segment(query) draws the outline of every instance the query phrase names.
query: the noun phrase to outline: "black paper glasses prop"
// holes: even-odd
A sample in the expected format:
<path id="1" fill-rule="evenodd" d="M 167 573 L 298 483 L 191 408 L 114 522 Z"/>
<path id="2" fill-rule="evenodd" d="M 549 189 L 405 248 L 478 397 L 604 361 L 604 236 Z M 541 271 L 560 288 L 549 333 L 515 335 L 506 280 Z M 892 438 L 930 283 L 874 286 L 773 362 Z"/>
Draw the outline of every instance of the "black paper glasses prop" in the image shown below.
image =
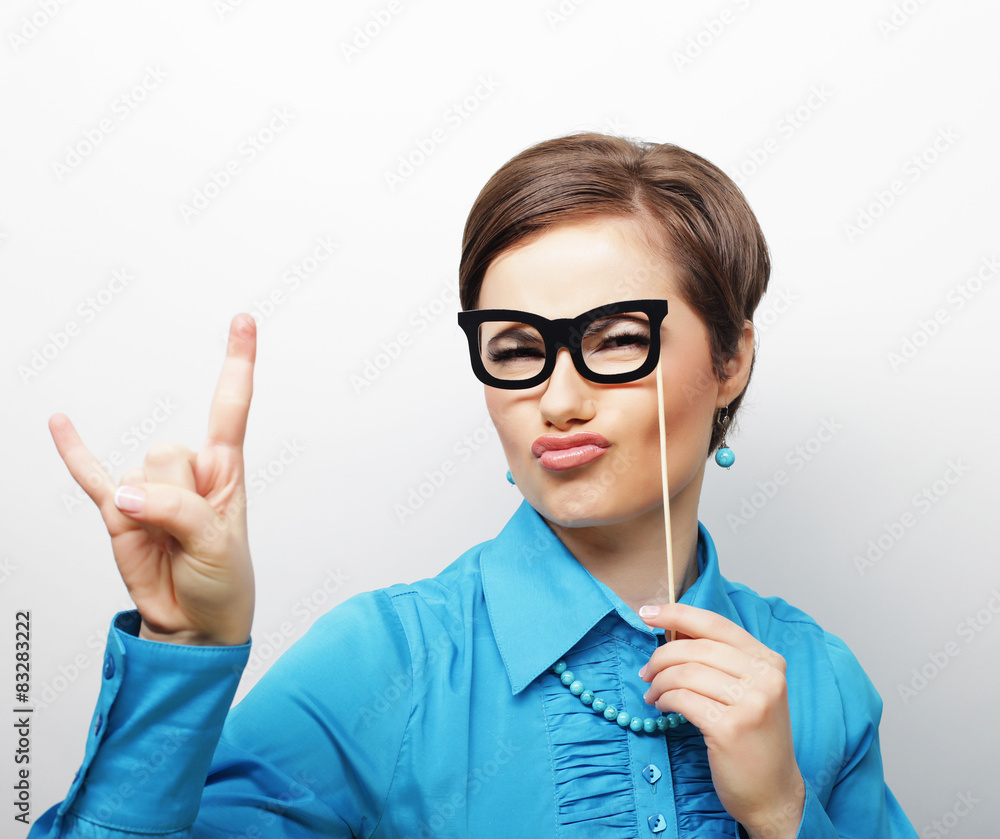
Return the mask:
<path id="1" fill-rule="evenodd" d="M 523 389 L 539 385 L 552 374 L 560 347 L 568 349 L 575 367 L 581 376 L 596 383 L 615 384 L 638 380 L 653 371 L 658 362 L 660 346 L 660 327 L 668 307 L 667 301 L 660 299 L 640 299 L 607 304 L 574 317 L 550 320 L 533 313 L 506 309 L 483 309 L 458 312 L 458 321 L 467 336 L 473 369 L 478 379 L 486 385 L 507 389 Z"/>

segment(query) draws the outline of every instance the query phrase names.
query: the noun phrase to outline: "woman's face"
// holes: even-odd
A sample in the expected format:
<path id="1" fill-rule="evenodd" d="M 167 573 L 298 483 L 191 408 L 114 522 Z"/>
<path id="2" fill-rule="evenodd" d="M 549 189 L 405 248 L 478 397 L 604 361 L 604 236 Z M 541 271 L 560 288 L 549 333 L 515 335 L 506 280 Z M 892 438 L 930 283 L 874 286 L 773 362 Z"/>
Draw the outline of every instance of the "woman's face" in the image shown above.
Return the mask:
<path id="1" fill-rule="evenodd" d="M 532 312 L 549 319 L 573 317 L 611 302 L 644 298 L 666 298 L 670 307 L 661 327 L 661 352 L 670 494 L 674 504 L 685 498 L 696 506 L 717 408 L 728 404 L 742 390 L 749 372 L 749 355 L 745 352 L 726 365 L 733 377 L 720 384 L 712 368 L 708 331 L 694 311 L 677 295 L 676 270 L 644 244 L 635 221 L 610 218 L 558 226 L 497 257 L 487 270 L 477 304 L 482 309 L 504 308 Z M 613 524 L 658 511 L 662 524 L 662 504 L 656 374 L 623 384 L 598 384 L 580 377 L 567 350 L 560 348 L 552 377 L 537 386 L 516 391 L 485 386 L 486 402 L 519 490 L 546 520 L 569 528 Z M 531 450 L 536 442 L 585 432 L 602 436 L 603 454 L 580 465 L 566 467 L 558 455 L 539 456 Z"/>

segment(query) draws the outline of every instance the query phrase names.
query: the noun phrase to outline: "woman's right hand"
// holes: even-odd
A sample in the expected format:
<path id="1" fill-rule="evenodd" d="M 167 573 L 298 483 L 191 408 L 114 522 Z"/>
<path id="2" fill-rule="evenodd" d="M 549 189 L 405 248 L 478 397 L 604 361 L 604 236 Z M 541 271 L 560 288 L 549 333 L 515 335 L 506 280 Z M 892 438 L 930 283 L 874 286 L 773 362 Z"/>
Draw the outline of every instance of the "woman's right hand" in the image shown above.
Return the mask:
<path id="1" fill-rule="evenodd" d="M 257 327 L 251 315 L 237 314 L 231 322 L 226 356 L 210 409 L 207 440 L 198 453 L 176 444 L 155 444 L 146 455 L 142 469 L 125 472 L 119 488 L 82 441 L 68 417 L 58 413 L 49 418 L 49 428 L 59 453 L 75 480 L 98 506 L 110 536 L 118 569 L 142 619 L 139 637 L 173 643 L 214 646 L 241 645 L 249 640 L 254 607 L 254 581 L 247 534 L 246 511 L 247 502 L 242 449 L 251 398 Z M 126 486 L 145 492 L 140 509 L 131 511 Z"/>

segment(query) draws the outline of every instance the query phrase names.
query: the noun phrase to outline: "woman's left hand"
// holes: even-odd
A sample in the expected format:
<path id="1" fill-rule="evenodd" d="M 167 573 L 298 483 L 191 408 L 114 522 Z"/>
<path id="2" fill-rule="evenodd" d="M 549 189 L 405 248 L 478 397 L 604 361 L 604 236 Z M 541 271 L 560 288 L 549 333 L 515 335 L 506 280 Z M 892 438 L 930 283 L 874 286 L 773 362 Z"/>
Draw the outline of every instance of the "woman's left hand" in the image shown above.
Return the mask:
<path id="1" fill-rule="evenodd" d="M 658 647 L 639 675 L 650 684 L 645 699 L 663 712 L 679 712 L 700 729 L 706 743 L 713 783 L 723 807 L 753 836 L 796 837 L 805 800 L 805 786 L 795 758 L 787 696 L 784 659 L 733 622 L 713 612 L 677 603 L 660 606 L 656 615 L 639 614 L 648 625 L 677 631 L 677 639 Z"/>

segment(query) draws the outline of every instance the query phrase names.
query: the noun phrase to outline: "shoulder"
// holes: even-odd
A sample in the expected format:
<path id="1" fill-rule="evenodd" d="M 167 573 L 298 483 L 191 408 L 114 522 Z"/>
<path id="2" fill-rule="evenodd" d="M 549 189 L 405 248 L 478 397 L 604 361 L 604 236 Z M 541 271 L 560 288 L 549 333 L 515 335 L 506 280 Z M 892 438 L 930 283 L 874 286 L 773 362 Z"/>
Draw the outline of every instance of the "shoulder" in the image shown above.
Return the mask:
<path id="1" fill-rule="evenodd" d="M 355 655 L 361 650 L 377 648 L 382 656 L 391 655 L 401 664 L 418 655 L 429 637 L 444 633 L 450 636 L 468 624 L 482 602 L 482 582 L 478 560 L 486 541 L 466 551 L 435 576 L 406 583 L 399 583 L 353 595 L 330 609 L 318 618 L 306 634 L 281 657 L 303 658 L 311 662 Z"/>
<path id="2" fill-rule="evenodd" d="M 837 693 L 844 708 L 863 710 L 877 722 L 882 710 L 881 699 L 856 656 L 839 636 L 825 629 L 810 615 L 779 597 L 764 597 L 743 584 L 726 581 L 727 591 L 747 631 L 767 646 L 784 657 L 788 666 L 789 687 L 800 681 L 811 683 L 813 689 L 824 687 Z"/>
<path id="3" fill-rule="evenodd" d="M 747 631 L 784 658 L 789 711 L 795 739 L 796 756 L 803 774 L 817 790 L 826 790 L 864 755 L 876 738 L 882 712 L 882 700 L 857 658 L 841 638 L 823 628 L 809 614 L 778 597 L 762 597 L 747 586 L 726 582 L 729 595 Z"/>
<path id="4" fill-rule="evenodd" d="M 377 591 L 389 600 L 404 622 L 418 615 L 433 616 L 443 625 L 462 625 L 467 623 L 481 606 L 483 599 L 483 587 L 480 560 L 483 549 L 488 545 L 488 540 L 470 548 L 435 576 L 408 583 L 398 583 Z"/>

